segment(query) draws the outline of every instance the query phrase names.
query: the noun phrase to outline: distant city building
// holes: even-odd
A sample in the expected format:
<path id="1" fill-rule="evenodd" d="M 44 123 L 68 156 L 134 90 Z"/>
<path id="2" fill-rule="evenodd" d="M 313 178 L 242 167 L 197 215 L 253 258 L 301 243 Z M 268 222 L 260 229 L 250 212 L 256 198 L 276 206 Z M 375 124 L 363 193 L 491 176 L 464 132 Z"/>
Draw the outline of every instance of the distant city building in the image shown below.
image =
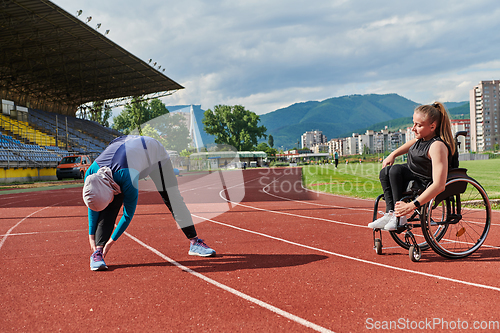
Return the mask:
<path id="1" fill-rule="evenodd" d="M 351 137 L 347 137 L 346 140 L 346 147 L 345 152 L 346 150 L 346 155 L 355 155 L 359 153 L 359 142 L 358 140 L 359 134 L 355 133 L 353 133 Z"/>
<path id="2" fill-rule="evenodd" d="M 342 156 L 347 155 L 345 148 L 346 146 L 346 138 L 339 138 L 335 139 L 331 139 L 328 143 L 328 151 L 330 155 L 334 155 L 335 151 L 338 151 L 339 156 Z"/>
<path id="3" fill-rule="evenodd" d="M 460 147 L 457 147 L 460 154 L 470 152 L 471 146 L 471 136 L 470 123 L 471 123 L 469 119 L 453 119 L 451 120 L 452 128 L 452 133 L 454 134 L 460 131 L 466 131 L 467 133 L 466 137 L 460 136 L 458 139 L 460 143 Z"/>
<path id="4" fill-rule="evenodd" d="M 392 151 L 398 148 L 403 145 L 407 141 L 406 137 L 406 133 L 401 130 L 398 131 L 390 134 L 389 146 L 387 150 Z"/>
<path id="5" fill-rule="evenodd" d="M 500 84 L 500 80 L 495 80 L 491 81 L 482 81 L 470 91 L 470 150 L 476 152 L 481 152 L 494 149 L 496 144 L 500 144 L 500 133 L 498 128 L 500 115 L 500 96 L 499 92 Z"/>
<path id="6" fill-rule="evenodd" d="M 372 130 L 367 130 L 366 133 L 358 136 L 358 153 L 361 154 L 369 154 L 373 153 L 374 148 L 373 150 L 374 145 L 373 138 L 375 132 Z"/>
<path id="7" fill-rule="evenodd" d="M 316 154 L 321 153 L 329 153 L 329 147 L 328 143 L 320 143 L 315 145 L 311 148 L 311 151 Z"/>
<path id="8" fill-rule="evenodd" d="M 416 134 L 415 133 L 412 129 L 414 127 L 407 127 L 406 130 L 406 138 L 405 142 L 407 142 L 416 138 Z"/>
<path id="9" fill-rule="evenodd" d="M 389 144 L 389 131 L 386 129 L 382 130 L 382 131 L 374 133 L 373 142 L 373 153 L 382 154 L 387 150 L 388 150 Z"/>
<path id="10" fill-rule="evenodd" d="M 301 137 L 301 148 L 311 148 L 316 145 L 319 144 L 326 144 L 327 142 L 327 137 L 321 133 L 323 132 L 321 131 L 316 130 L 314 131 L 308 131 L 304 133 Z"/>

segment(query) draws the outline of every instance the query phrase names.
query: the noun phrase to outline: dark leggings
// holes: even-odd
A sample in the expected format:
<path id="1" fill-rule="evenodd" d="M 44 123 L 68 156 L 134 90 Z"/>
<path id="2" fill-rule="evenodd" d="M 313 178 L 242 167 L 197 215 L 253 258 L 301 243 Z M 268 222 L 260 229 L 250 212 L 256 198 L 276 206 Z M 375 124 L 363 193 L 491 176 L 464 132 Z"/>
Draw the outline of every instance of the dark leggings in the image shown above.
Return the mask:
<path id="1" fill-rule="evenodd" d="M 191 215 L 184 201 L 178 188 L 177 180 L 170 161 L 166 160 L 158 163 L 158 167 L 154 168 L 150 175 L 155 184 L 157 189 L 166 205 L 172 214 L 174 218 L 188 239 L 196 237 L 197 235 Z M 111 236 L 114 229 L 115 222 L 123 203 L 124 194 L 120 193 L 114 197 L 114 199 L 99 215 L 95 236 L 96 246 L 104 246 Z"/>
<path id="2" fill-rule="evenodd" d="M 416 175 L 408 168 L 407 164 L 395 164 L 397 165 L 387 166 L 380 171 L 379 176 L 380 181 L 383 189 L 384 194 L 384 198 L 386 202 L 386 212 L 393 211 L 395 207 L 395 202 L 401 200 L 408 184 L 412 180 L 418 179 Z"/>

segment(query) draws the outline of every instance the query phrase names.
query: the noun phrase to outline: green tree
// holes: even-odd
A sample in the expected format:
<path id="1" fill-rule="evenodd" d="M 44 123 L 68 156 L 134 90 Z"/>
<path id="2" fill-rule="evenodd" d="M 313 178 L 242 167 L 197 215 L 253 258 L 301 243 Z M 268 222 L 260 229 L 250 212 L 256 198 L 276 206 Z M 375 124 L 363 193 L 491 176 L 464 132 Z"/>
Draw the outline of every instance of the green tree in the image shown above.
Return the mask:
<path id="1" fill-rule="evenodd" d="M 112 114 L 111 107 L 107 105 L 104 104 L 104 101 L 97 101 L 93 102 L 92 108 L 88 116 L 89 116 L 89 120 L 94 121 L 106 127 L 109 127 L 109 121 L 108 121 Z"/>
<path id="2" fill-rule="evenodd" d="M 142 135 L 151 137 L 159 141 L 163 145 L 165 149 L 180 152 L 188 150 L 191 140 L 188 129 L 186 125 L 186 118 L 180 113 L 175 114 L 166 114 L 156 118 L 142 126 Z M 156 126 L 161 123 L 161 130 Z"/>
<path id="3" fill-rule="evenodd" d="M 186 119 L 182 113 L 178 113 L 174 114 L 170 114 L 159 117 L 155 119 L 152 123 L 157 124 L 156 120 L 160 120 L 161 126 L 157 128 L 160 134 L 164 147 L 169 150 L 174 150 L 178 152 L 188 149 L 192 141 L 190 135 Z"/>
<path id="4" fill-rule="evenodd" d="M 271 148 L 275 147 L 274 146 L 274 139 L 272 135 L 269 135 L 268 138 L 268 143 Z"/>
<path id="5" fill-rule="evenodd" d="M 113 118 L 113 128 L 120 131 L 125 134 L 130 134 L 133 130 L 137 130 L 140 135 L 142 135 L 141 125 L 158 117 L 168 113 L 169 112 L 163 103 L 158 99 L 154 99 L 149 102 L 143 100 L 139 97 L 134 97 L 131 102 L 127 104 L 119 115 Z"/>
<path id="6" fill-rule="evenodd" d="M 112 111 L 110 106 L 104 104 L 104 101 L 93 101 L 92 105 L 88 111 L 84 109 L 86 111 L 80 111 L 78 118 L 94 121 L 106 127 L 109 127 L 109 121 L 108 121 L 112 114 Z"/>
<path id="7" fill-rule="evenodd" d="M 265 152 L 268 156 L 268 157 L 276 155 L 278 151 L 274 148 L 270 147 L 267 143 L 263 142 L 262 142 L 255 147 L 255 151 L 261 151 Z"/>
<path id="8" fill-rule="evenodd" d="M 257 144 L 258 138 L 266 137 L 266 126 L 258 126 L 258 122 L 260 121 L 260 117 L 253 112 L 247 110 L 241 105 L 230 106 L 224 105 L 216 105 L 213 111 L 209 109 L 204 113 L 203 123 L 205 132 L 215 136 L 215 143 L 222 144 L 227 144 L 234 147 L 239 151 L 250 150 Z"/>

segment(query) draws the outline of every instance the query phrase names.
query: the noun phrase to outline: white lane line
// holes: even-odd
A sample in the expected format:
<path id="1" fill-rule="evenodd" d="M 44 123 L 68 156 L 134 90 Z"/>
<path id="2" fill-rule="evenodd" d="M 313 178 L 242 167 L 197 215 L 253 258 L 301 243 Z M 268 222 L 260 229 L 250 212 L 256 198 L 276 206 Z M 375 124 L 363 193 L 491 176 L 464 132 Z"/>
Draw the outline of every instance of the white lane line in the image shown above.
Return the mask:
<path id="1" fill-rule="evenodd" d="M 163 259 L 186 272 L 191 274 L 217 287 L 255 304 L 304 326 L 319 332 L 333 333 L 333 331 L 313 323 L 306 320 L 267 303 L 239 291 L 205 276 L 179 263 L 152 247 L 146 244 L 137 238 L 126 232 L 124 234 L 142 246 L 151 251 Z"/>
<path id="2" fill-rule="evenodd" d="M 262 189 L 263 192 L 271 196 L 281 199 L 311 205 L 318 206 L 336 208 L 340 208 L 344 209 L 355 210 L 357 211 L 362 210 L 371 212 L 373 211 L 372 209 L 362 208 L 357 208 L 349 207 L 334 205 L 326 204 L 322 204 L 318 203 L 292 199 L 276 195 L 269 192 L 266 188 L 268 189 L 270 188 L 272 183 L 275 181 L 279 180 L 279 178 L 274 180 L 274 181 L 267 185 Z M 302 189 L 309 191 L 311 191 L 311 190 L 308 189 L 301 185 Z M 317 193 L 318 195 L 323 193 L 315 191 L 312 191 L 313 192 Z M 344 198 L 349 199 L 354 199 L 352 198 L 348 198 L 344 197 Z M 354 198 L 357 199 L 359 198 Z"/>
<path id="3" fill-rule="evenodd" d="M 42 208 L 26 216 L 22 219 L 16 224 L 8 230 L 6 234 L 4 234 L 2 239 L 0 242 L 0 250 L 8 237 L 12 235 L 12 231 L 23 222 L 30 217 L 34 215 L 39 212 L 51 207 L 53 207 L 66 202 L 72 201 L 74 199 L 69 199 L 71 200 L 68 200 L 53 204 Z"/>
<path id="4" fill-rule="evenodd" d="M 247 229 L 237 227 L 232 225 L 198 216 L 194 215 L 194 216 L 210 222 L 222 225 L 243 231 L 255 234 L 287 243 L 306 248 L 340 257 L 378 266 L 401 271 L 435 278 L 482 288 L 500 291 L 500 288 L 486 285 L 478 284 L 446 277 L 398 267 L 379 263 L 353 257 L 317 248 L 312 247 L 302 244 L 293 242 L 280 238 L 261 233 Z M 236 203 L 234 204 L 257 210 L 279 214 L 318 220 L 352 226 L 368 228 L 367 226 L 353 224 L 337 221 L 320 218 L 317 218 L 282 212 L 269 210 L 251 206 L 240 204 L 242 203 Z M 230 201 L 222 196 L 222 191 L 218 194 L 224 201 Z"/>
<path id="5" fill-rule="evenodd" d="M 266 209 L 256 207 L 243 204 L 239 202 L 234 202 L 229 199 L 226 199 L 222 194 L 224 191 L 224 189 L 219 192 L 219 197 L 223 200 L 227 202 L 231 202 L 232 204 L 237 205 L 255 210 L 258 210 L 268 212 L 301 218 L 317 220 L 344 225 L 365 228 L 369 228 L 364 225 L 360 225 L 344 222 L 327 219 L 307 216 L 289 213 L 283 212 L 273 211 Z M 259 178 L 254 178 L 242 183 L 238 184 L 228 187 L 228 189 L 238 186 L 240 186 Z M 299 202 L 303 201 L 291 200 L 293 199 L 282 198 L 290 201 Z M 264 193 L 272 195 L 268 193 L 264 191 Z M 194 216 L 196 215 L 191 214 Z M 270 184 L 266 185 L 267 186 Z M 340 207 L 342 206 L 337 206 Z"/>
<path id="6" fill-rule="evenodd" d="M 54 205 L 52 205 L 40 209 L 28 215 L 22 219 L 16 224 L 8 230 L 6 234 L 5 234 L 0 242 L 0 249 L 1 249 L 6 240 L 11 234 L 14 229 L 24 221 L 35 214 L 48 208 L 52 206 Z"/>
<path id="7" fill-rule="evenodd" d="M 13 233 L 9 234 L 10 237 L 15 236 L 35 235 L 41 234 L 60 233 L 77 232 L 88 231 L 88 229 L 78 229 L 76 230 L 67 230 L 47 231 L 32 232 L 18 233 Z M 0 237 L 3 237 L 7 235 L 8 234 L 0 234 Z"/>
<path id="8" fill-rule="evenodd" d="M 408 273 L 415 274 L 456 283 L 492 290 L 500 292 L 500 288 L 492 286 L 481 284 L 464 281 L 428 273 L 398 267 L 371 261 L 337 253 L 306 245 L 298 243 L 281 238 L 269 235 L 255 231 L 238 227 L 228 224 L 199 216 L 193 215 L 194 216 L 205 220 L 214 223 L 241 231 L 261 236 L 293 245 L 323 253 L 363 263 L 400 271 Z"/>

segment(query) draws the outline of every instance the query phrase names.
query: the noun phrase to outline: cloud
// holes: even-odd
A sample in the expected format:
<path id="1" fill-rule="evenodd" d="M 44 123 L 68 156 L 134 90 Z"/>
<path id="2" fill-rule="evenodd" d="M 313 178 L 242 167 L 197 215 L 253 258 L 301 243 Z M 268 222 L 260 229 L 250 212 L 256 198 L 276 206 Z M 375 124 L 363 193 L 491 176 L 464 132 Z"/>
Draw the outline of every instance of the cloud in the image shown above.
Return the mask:
<path id="1" fill-rule="evenodd" d="M 491 66 L 497 59 L 499 52 L 499 38 L 500 6 L 494 0 L 481 0 L 473 2 L 433 1 L 406 2 L 393 0 L 379 1 L 356 0 L 352 1 L 249 1 L 155 1 L 139 2 L 127 0 L 89 1 L 84 3 L 74 0 L 58 0 L 54 2 L 71 13 L 83 8 L 83 16 L 93 15 L 93 22 L 102 22 L 102 29 L 111 29 L 109 37 L 115 42 L 142 59 L 147 60 L 151 58 L 164 68 L 166 75 L 187 88 L 169 97 L 167 103 L 201 104 L 203 108 L 211 108 L 217 104 L 240 104 L 260 114 L 301 101 L 324 99 L 344 94 L 359 93 L 396 93 L 420 103 L 440 99 L 467 100 L 469 90 L 481 80 L 498 78 L 498 66 Z"/>

